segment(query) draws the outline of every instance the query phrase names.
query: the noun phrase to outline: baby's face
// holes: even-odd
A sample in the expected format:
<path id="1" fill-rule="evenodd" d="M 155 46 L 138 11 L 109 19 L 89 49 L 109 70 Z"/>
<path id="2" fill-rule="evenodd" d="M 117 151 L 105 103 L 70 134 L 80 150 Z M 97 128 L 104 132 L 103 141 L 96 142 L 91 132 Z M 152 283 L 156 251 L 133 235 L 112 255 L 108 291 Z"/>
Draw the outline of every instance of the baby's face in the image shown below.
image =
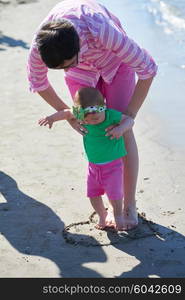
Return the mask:
<path id="1" fill-rule="evenodd" d="M 95 125 L 101 123 L 105 120 L 105 111 L 101 111 L 103 112 L 91 113 L 87 114 L 84 119 L 84 122 L 82 123 L 86 124 Z"/>

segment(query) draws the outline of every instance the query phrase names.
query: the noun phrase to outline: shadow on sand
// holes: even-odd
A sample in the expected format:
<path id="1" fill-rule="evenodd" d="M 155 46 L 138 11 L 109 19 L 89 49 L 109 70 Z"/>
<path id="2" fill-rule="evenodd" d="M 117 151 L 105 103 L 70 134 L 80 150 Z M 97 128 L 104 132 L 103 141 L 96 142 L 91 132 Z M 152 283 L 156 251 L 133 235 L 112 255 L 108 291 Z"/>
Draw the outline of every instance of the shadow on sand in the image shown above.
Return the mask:
<path id="1" fill-rule="evenodd" d="M 33 256 L 37 256 L 49 259 L 57 265 L 60 271 L 59 277 L 69 278 L 72 277 L 102 277 L 99 273 L 91 269 L 85 267 L 83 264 L 91 262 L 97 262 L 101 263 L 107 260 L 105 253 L 101 247 L 97 247 L 96 250 L 76 245 L 76 246 L 66 243 L 63 237 L 62 231 L 65 225 L 52 209 L 40 202 L 30 197 L 21 191 L 13 178 L 3 172 L 0 172 L 0 191 L 7 203 L 0 203 L 0 232 L 16 250 L 23 254 L 29 262 L 29 255 Z M 15 277 L 19 277 L 22 275 L 17 273 Z M 48 273 L 43 277 L 51 277 Z M 9 277 L 14 277 L 11 273 Z M 37 273 L 34 277 L 39 277 Z"/>
<path id="2" fill-rule="evenodd" d="M 33 256 L 37 256 L 49 259 L 57 265 L 60 271 L 59 277 L 69 278 L 90 277 L 88 278 L 104 277 L 96 271 L 83 266 L 86 263 L 95 262 L 103 263 L 107 261 L 107 257 L 102 246 L 111 245 L 120 251 L 115 253 L 115 259 L 118 264 L 123 266 L 123 270 L 128 270 L 120 274 L 117 278 L 151 277 L 155 276 L 163 278 L 168 277 L 185 277 L 185 261 L 184 257 L 185 249 L 185 237 L 174 230 L 152 222 L 147 220 L 144 215 L 140 215 L 138 228 L 129 232 L 117 233 L 113 231 L 99 231 L 94 228 L 94 222 L 93 217 L 87 221 L 69 225 L 65 227 L 62 221 L 51 208 L 23 193 L 18 187 L 17 183 L 13 178 L 0 171 L 0 191 L 7 203 L 0 203 L 0 232 L 9 242 L 13 247 L 29 259 L 29 255 Z M 133 264 L 133 258 L 129 265 L 129 256 L 135 257 L 138 263 L 135 267 L 131 267 Z M 119 255 L 121 250 L 124 255 Z M 17 278 L 22 274 L 16 274 Z M 44 277 L 50 277 L 48 273 Z M 34 277 L 38 277 L 36 273 Z"/>
<path id="3" fill-rule="evenodd" d="M 29 49 L 29 46 L 25 42 L 21 40 L 17 40 L 8 36 L 4 35 L 0 32 L 0 51 L 2 51 L 6 50 L 6 48 L 2 48 L 1 46 L 10 47 L 21 47 L 25 49 Z"/>
<path id="4" fill-rule="evenodd" d="M 137 278 L 158 277 L 162 278 L 173 277 L 178 277 L 185 278 L 185 261 L 184 257 L 185 249 L 185 236 L 170 228 L 173 226 L 166 227 L 146 219 L 145 213 L 139 213 L 139 224 L 137 228 L 126 232 L 117 232 L 114 230 L 108 229 L 103 231 L 99 231 L 94 228 L 97 216 L 94 212 L 86 222 L 73 223 L 64 228 L 63 233 L 64 237 L 68 243 L 82 245 L 86 247 L 92 247 L 96 248 L 100 246 L 113 246 L 120 251 L 115 251 L 115 255 L 114 259 L 119 266 L 123 266 L 123 270 L 128 270 L 121 273 L 117 278 Z M 133 268 L 133 256 L 135 259 L 135 265 Z M 121 250 L 124 255 L 119 255 Z M 84 234 L 80 236 L 79 232 Z"/>
<path id="5" fill-rule="evenodd" d="M 140 224 L 138 228 L 128 233 L 128 237 L 120 233 L 120 238 L 119 242 L 114 244 L 114 247 L 127 254 L 131 256 L 135 257 L 138 263 L 135 267 L 129 268 L 125 259 L 122 262 L 122 258 L 118 257 L 118 263 L 126 263 L 128 271 L 121 273 L 117 278 L 145 278 L 149 277 L 172 278 L 185 278 L 185 261 L 184 257 L 185 249 L 185 237 L 176 231 L 153 222 L 144 219 L 140 215 Z M 108 231 L 107 235 L 110 241 L 114 241 L 113 235 Z M 147 234 L 147 232 L 143 228 L 147 226 L 149 230 Z M 146 233 L 142 236 L 143 231 Z"/>

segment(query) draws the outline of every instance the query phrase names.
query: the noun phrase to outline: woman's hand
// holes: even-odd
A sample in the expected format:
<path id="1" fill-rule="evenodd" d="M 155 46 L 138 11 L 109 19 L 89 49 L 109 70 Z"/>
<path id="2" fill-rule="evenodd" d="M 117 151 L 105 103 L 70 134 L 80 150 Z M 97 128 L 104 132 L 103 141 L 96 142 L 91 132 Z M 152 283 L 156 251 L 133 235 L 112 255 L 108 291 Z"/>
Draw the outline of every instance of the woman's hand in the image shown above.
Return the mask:
<path id="1" fill-rule="evenodd" d="M 120 125 L 113 125 L 109 127 L 106 129 L 106 133 L 107 132 L 105 136 L 110 136 L 110 139 L 115 139 L 113 138 L 119 139 L 123 134 L 122 126 Z"/>
<path id="2" fill-rule="evenodd" d="M 120 137 L 124 135 L 124 133 L 128 131 L 129 130 L 131 130 L 134 124 L 134 119 L 130 117 L 125 117 L 127 118 L 124 118 L 122 122 L 118 125 L 113 125 L 109 126 L 106 130 L 106 136 L 110 136 L 110 139 L 114 139 L 115 138 L 119 139 Z"/>
<path id="3" fill-rule="evenodd" d="M 67 120 L 69 124 L 70 124 L 73 129 L 74 129 L 83 136 L 87 133 L 86 127 L 85 129 L 82 124 L 82 123 L 77 120 L 77 119 L 74 118 L 72 119 Z"/>

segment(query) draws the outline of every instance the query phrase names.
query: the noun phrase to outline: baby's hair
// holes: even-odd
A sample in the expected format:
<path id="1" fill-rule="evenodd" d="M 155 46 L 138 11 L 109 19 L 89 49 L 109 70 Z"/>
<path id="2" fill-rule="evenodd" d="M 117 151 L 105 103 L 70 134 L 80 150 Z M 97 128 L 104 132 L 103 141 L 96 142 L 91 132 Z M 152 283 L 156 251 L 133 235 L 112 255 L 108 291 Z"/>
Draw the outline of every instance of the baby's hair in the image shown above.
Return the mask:
<path id="1" fill-rule="evenodd" d="M 83 108 L 87 108 L 86 107 L 98 105 L 99 106 L 104 106 L 105 104 L 103 96 L 100 91 L 95 88 L 91 87 L 83 87 L 78 90 L 75 95 L 75 105 L 80 106 Z"/>

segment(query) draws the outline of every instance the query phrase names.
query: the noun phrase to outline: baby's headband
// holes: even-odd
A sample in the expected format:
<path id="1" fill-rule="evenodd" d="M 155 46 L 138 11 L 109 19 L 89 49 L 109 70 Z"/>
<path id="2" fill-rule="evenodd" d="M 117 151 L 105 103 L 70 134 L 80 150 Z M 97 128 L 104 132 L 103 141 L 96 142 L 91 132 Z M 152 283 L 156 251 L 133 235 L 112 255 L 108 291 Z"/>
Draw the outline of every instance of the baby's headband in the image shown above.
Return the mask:
<path id="1" fill-rule="evenodd" d="M 80 107 L 76 106 L 75 108 L 73 105 L 73 115 L 74 115 L 76 119 L 83 120 L 84 120 L 86 114 L 89 113 L 98 112 L 102 112 L 106 110 L 106 106 L 102 106 L 96 105 L 94 106 L 89 106 L 85 108 Z"/>

